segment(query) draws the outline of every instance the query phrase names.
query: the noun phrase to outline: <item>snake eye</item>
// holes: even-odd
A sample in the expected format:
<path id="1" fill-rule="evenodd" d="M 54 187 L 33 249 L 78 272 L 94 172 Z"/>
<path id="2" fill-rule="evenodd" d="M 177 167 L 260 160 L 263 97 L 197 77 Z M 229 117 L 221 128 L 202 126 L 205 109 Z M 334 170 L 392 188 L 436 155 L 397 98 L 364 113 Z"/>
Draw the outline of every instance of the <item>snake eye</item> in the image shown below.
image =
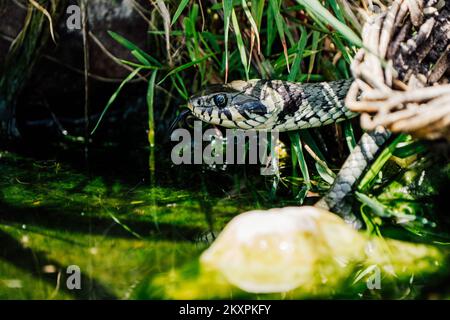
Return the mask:
<path id="1" fill-rule="evenodd" d="M 214 102 L 217 107 L 222 109 L 223 108 L 226 106 L 227 102 L 227 98 L 226 96 L 222 94 L 218 94 L 213 97 Z"/>

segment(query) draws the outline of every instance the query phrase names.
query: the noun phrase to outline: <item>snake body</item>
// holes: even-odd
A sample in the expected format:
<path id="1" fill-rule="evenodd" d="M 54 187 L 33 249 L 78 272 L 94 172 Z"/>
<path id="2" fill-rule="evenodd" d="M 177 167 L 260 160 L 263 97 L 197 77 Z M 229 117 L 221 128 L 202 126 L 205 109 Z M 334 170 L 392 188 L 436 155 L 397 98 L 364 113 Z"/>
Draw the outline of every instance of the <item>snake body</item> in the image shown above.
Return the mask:
<path id="1" fill-rule="evenodd" d="M 190 98 L 188 106 L 194 116 L 206 122 L 230 128 L 237 128 L 247 130 L 267 130 L 290 131 L 322 126 L 350 119 L 358 115 L 349 110 L 345 105 L 344 100 L 353 80 L 343 80 L 328 82 L 303 84 L 277 80 L 261 80 L 255 79 L 247 81 L 234 81 L 227 84 L 211 86 Z M 381 145 L 385 143 L 390 134 L 387 130 L 380 129 L 376 131 L 364 133 L 359 142 L 345 162 L 328 192 L 316 205 L 339 214 L 351 223 L 357 221 L 351 212 L 351 207 L 346 199 L 352 191 L 356 183 L 376 157 Z"/>
<path id="2" fill-rule="evenodd" d="M 351 80 L 344 80 L 329 82 L 302 84 L 277 80 L 261 80 L 256 79 L 247 81 L 236 81 L 223 85 L 215 85 L 207 88 L 202 92 L 192 97 L 188 104 L 194 115 L 206 122 L 230 128 L 287 131 L 317 127 L 349 119 L 357 115 L 346 108 L 343 101 L 352 82 Z M 226 103 L 222 105 L 217 103 L 219 98 Z"/>

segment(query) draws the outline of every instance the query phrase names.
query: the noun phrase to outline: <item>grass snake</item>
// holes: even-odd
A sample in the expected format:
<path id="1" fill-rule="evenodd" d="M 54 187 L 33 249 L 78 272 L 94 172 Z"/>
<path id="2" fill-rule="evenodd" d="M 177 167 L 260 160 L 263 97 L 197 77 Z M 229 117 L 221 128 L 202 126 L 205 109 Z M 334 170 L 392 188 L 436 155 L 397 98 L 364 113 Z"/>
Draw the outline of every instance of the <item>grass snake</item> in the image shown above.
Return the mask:
<path id="1" fill-rule="evenodd" d="M 344 101 L 353 79 L 328 82 L 302 84 L 278 80 L 263 80 L 255 79 L 247 81 L 240 80 L 220 85 L 212 85 L 189 99 L 188 106 L 194 116 L 208 123 L 225 127 L 249 130 L 277 130 L 281 132 L 318 127 L 350 119 L 358 115 L 347 108 Z M 357 225 L 358 221 L 353 214 L 349 197 L 357 183 L 369 167 L 390 135 L 387 130 L 380 128 L 375 131 L 364 133 L 359 142 L 344 163 L 327 193 L 315 205 L 341 215 L 347 222 Z"/>

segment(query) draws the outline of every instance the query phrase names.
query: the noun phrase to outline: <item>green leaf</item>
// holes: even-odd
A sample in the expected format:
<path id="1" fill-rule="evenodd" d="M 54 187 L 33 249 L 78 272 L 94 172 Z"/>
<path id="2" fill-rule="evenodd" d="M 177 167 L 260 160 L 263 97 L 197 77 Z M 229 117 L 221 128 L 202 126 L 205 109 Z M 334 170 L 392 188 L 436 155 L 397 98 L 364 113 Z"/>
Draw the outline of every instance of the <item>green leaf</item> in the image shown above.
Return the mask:
<path id="1" fill-rule="evenodd" d="M 144 57 L 147 61 L 152 63 L 160 67 L 162 65 L 156 59 L 152 57 L 133 43 L 122 36 L 112 31 L 108 31 L 108 33 L 113 39 L 126 48 L 131 52 L 135 51 L 139 53 L 140 56 Z"/>

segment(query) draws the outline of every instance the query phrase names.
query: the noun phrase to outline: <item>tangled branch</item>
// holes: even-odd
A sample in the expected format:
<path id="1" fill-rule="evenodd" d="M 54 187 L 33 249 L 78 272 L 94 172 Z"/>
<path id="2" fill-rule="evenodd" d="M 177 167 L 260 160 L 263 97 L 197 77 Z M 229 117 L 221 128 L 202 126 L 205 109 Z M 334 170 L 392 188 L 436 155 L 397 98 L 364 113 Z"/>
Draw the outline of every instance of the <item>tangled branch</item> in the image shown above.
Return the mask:
<path id="1" fill-rule="evenodd" d="M 352 71 L 356 79 L 347 96 L 346 104 L 351 110 L 362 113 L 361 124 L 364 129 L 372 130 L 378 126 L 383 126 L 394 132 L 407 132 L 418 138 L 431 139 L 445 138 L 450 141 L 450 86 L 446 74 L 450 65 L 450 6 L 446 1 L 428 0 L 395 0 L 387 11 L 369 18 L 363 28 L 362 35 L 364 46 L 357 54 L 352 65 Z"/>

